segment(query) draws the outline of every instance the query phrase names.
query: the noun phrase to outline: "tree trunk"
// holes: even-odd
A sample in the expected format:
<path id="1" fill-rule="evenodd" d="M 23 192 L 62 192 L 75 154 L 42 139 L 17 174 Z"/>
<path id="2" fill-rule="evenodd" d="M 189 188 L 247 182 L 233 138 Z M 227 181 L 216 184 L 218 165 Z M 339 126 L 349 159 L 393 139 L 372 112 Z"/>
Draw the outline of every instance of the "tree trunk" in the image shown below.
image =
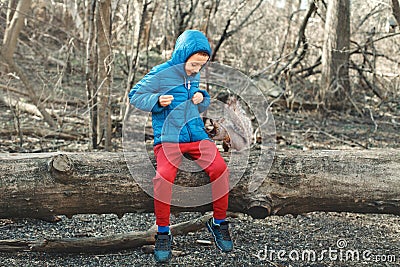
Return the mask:
<path id="1" fill-rule="evenodd" d="M 95 68 L 94 41 L 95 30 L 94 29 L 94 19 L 96 7 L 96 0 L 89 0 L 88 2 L 86 14 L 87 16 L 87 26 L 88 30 L 86 46 L 86 62 L 85 67 L 86 89 L 88 107 L 89 115 L 89 134 L 90 138 L 89 149 L 93 149 L 97 148 L 97 97 L 96 93 L 97 83 L 97 72 Z"/>
<path id="2" fill-rule="evenodd" d="M 38 96 L 36 95 L 34 87 L 31 85 L 33 84 L 29 79 L 25 73 L 15 62 L 13 58 L 14 53 L 16 49 L 19 35 L 23 27 L 26 14 L 29 10 L 31 6 L 31 0 L 19 0 L 16 10 L 12 15 L 12 12 L 7 12 L 7 27 L 5 30 L 3 45 L 0 49 L 0 58 L 2 58 L 8 67 L 11 71 L 15 72 L 25 86 L 31 100 L 38 108 L 45 122 L 46 122 L 52 127 L 56 127 L 56 123 L 45 109 Z M 9 7 L 13 7 L 14 1 L 9 2 Z"/>
<path id="3" fill-rule="evenodd" d="M 30 8 L 31 4 L 31 0 L 19 0 L 16 11 L 13 14 L 9 13 L 8 16 L 7 27 L 5 31 L 3 43 L 3 51 L 6 51 L 3 56 L 7 58 L 12 58 L 16 48 L 18 40 L 19 34 L 23 27 L 26 14 Z M 12 1 L 8 4 L 12 7 L 15 1 Z"/>
<path id="4" fill-rule="evenodd" d="M 81 4 L 76 1 L 64 1 L 65 6 L 66 4 L 66 9 L 67 9 L 75 25 L 75 28 L 77 32 L 77 35 L 84 39 L 84 36 L 86 36 L 85 32 L 84 23 L 81 17 L 79 11 L 80 5 Z"/>
<path id="5" fill-rule="evenodd" d="M 111 149 L 111 105 L 110 101 L 112 77 L 113 63 L 111 41 L 111 0 L 101 0 L 97 6 L 98 10 L 96 18 L 97 29 L 98 63 L 98 80 L 100 83 L 98 86 L 98 94 L 97 127 L 97 143 L 103 143 L 105 150 L 110 151 Z"/>
<path id="6" fill-rule="evenodd" d="M 6 15 L 6 29 L 9 29 L 17 6 L 17 0 L 9 0 L 8 3 L 8 7 Z"/>
<path id="7" fill-rule="evenodd" d="M 251 171 L 246 173 L 230 193 L 229 211 L 246 213 L 257 218 L 263 218 L 271 214 L 298 214 L 314 211 L 343 211 L 369 213 L 387 213 L 400 214 L 400 153 L 396 150 L 361 150 L 356 151 L 312 151 L 308 152 L 290 151 L 281 152 L 276 154 L 270 171 L 260 170 L 257 175 L 263 175 L 265 179 L 258 189 L 252 192 L 248 191 L 251 181 Z M 124 155 L 130 159 L 132 175 L 129 171 L 122 153 L 30 154 L 0 154 L 0 218 L 27 217 L 40 218 L 52 215 L 68 215 L 91 213 L 113 213 L 119 216 L 129 212 L 153 212 L 153 199 L 143 191 L 135 181 L 148 178 L 151 183 L 153 173 L 145 173 L 143 164 L 148 158 L 147 153 L 132 153 Z M 208 182 L 208 176 L 202 172 L 187 173 L 179 171 L 176 183 L 187 187 L 198 186 Z M 211 211 L 211 204 L 198 207 L 173 208 L 173 211 Z M 254 170 L 258 160 L 256 153 L 252 153 L 249 159 L 248 170 Z"/>
<path id="8" fill-rule="evenodd" d="M 393 15 L 395 18 L 397 23 L 397 27 L 400 27 L 400 8 L 399 1 L 397 0 L 392 0 L 392 11 Z"/>
<path id="9" fill-rule="evenodd" d="M 322 71 L 321 80 L 320 99 L 328 109 L 329 108 L 340 110 L 347 106 L 345 104 L 346 97 L 349 93 L 350 88 L 349 77 L 349 59 L 350 37 L 350 0 L 332 0 L 328 2 L 323 50 L 322 55 Z"/>

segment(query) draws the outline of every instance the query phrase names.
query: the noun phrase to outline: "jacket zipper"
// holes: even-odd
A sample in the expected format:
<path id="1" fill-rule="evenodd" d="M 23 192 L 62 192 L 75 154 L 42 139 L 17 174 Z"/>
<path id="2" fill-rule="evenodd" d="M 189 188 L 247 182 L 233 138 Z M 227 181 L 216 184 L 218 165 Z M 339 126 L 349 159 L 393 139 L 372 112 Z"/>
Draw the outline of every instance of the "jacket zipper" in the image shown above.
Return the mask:
<path id="1" fill-rule="evenodd" d="M 189 127 L 188 126 L 186 113 L 187 115 L 187 113 L 185 110 L 184 115 L 185 121 L 184 119 L 185 125 L 186 126 L 189 136 L 189 138 L 190 142 L 194 142 L 192 140 L 192 134 Z M 191 99 L 190 98 L 190 89 L 191 87 L 189 78 L 188 80 L 186 80 L 186 76 L 184 77 L 185 79 L 185 86 L 184 86 L 187 90 L 188 94 L 187 96 L 187 100 Z M 186 108 L 188 104 L 189 103 L 186 103 Z"/>

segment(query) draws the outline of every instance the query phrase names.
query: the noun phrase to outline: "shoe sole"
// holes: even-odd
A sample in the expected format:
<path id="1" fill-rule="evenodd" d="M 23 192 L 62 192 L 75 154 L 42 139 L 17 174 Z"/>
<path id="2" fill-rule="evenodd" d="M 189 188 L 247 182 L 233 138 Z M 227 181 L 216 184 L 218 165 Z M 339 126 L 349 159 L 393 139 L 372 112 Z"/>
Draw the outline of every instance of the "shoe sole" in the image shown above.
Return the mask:
<path id="1" fill-rule="evenodd" d="M 167 263 L 171 260 L 172 256 L 172 254 L 171 252 L 166 260 L 158 260 L 155 258 L 156 263 Z"/>
<path id="2" fill-rule="evenodd" d="M 218 245 L 215 234 L 214 233 L 212 230 L 211 226 L 207 220 L 206 224 L 207 228 L 212 235 L 214 239 L 214 242 L 217 248 L 223 252 L 229 252 L 233 250 L 224 250 Z"/>

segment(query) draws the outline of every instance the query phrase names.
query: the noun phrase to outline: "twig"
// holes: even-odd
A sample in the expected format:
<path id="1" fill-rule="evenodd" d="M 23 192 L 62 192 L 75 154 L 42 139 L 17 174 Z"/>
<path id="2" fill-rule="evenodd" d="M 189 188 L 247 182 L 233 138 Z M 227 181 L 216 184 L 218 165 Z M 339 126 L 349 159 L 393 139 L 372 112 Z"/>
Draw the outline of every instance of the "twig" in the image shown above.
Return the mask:
<path id="1" fill-rule="evenodd" d="M 374 132 L 372 133 L 375 133 L 377 131 L 378 127 L 378 125 L 375 120 L 373 116 L 372 112 L 370 108 L 368 108 L 370 115 L 370 117 L 372 121 L 374 124 Z"/>
<path id="2" fill-rule="evenodd" d="M 319 130 L 319 132 L 333 139 L 341 142 L 348 145 L 353 146 L 353 143 L 347 141 L 337 137 L 322 130 Z M 363 147 L 365 148 L 364 145 Z"/>
<path id="3" fill-rule="evenodd" d="M 280 265 L 269 260 L 265 257 L 265 259 L 263 256 L 262 261 L 265 262 L 266 262 L 270 264 L 275 267 L 280 267 L 283 265 Z M 253 256 L 260 259 L 261 260 L 259 257 L 260 257 L 260 255 L 254 254 L 251 255 Z"/>
<path id="4" fill-rule="evenodd" d="M 287 63 L 282 67 L 271 75 L 269 79 L 274 80 L 279 76 L 282 71 L 284 71 L 289 68 L 293 68 L 293 67 L 297 66 L 304 57 L 306 53 L 308 48 L 308 44 L 306 39 L 305 32 L 308 22 L 309 19 L 312 15 L 315 12 L 316 8 L 315 2 L 311 2 L 308 11 L 303 20 L 298 33 L 298 38 L 295 49 L 294 50 L 292 55 L 289 59 Z M 298 52 L 303 45 L 303 49 L 299 54 Z"/>
<path id="5" fill-rule="evenodd" d="M 395 32 L 397 33 L 393 33 L 385 35 L 375 39 L 371 39 L 364 44 L 364 48 L 367 45 L 369 45 L 376 42 L 389 38 L 400 35 L 400 32 Z M 358 47 L 350 51 L 350 55 L 357 52 L 362 48 L 360 47 Z M 353 43 L 355 42 L 353 41 L 352 41 Z"/>
<path id="6" fill-rule="evenodd" d="M 327 132 L 322 130 L 314 123 L 312 124 L 317 128 L 318 132 L 323 134 L 333 139 L 341 142 L 348 145 L 353 146 L 355 144 L 356 144 L 365 149 L 368 149 L 368 147 L 358 142 L 355 142 L 351 139 L 354 142 L 352 143 L 337 137 Z M 344 135 L 341 136 L 345 137 Z"/>
<path id="7" fill-rule="evenodd" d="M 368 146 L 366 145 L 364 145 L 357 141 L 352 138 L 349 137 L 343 134 L 341 134 L 341 136 L 350 140 L 354 143 L 360 146 L 361 147 L 366 148 L 364 149 L 368 149 Z"/>
<path id="8" fill-rule="evenodd" d="M 362 118 L 364 114 L 362 112 L 358 107 L 351 97 L 350 96 L 346 91 L 347 90 L 343 90 L 346 96 L 350 101 L 357 111 Z"/>
<path id="9" fill-rule="evenodd" d="M 288 20 L 288 24 L 284 38 L 283 43 L 281 47 L 280 53 L 278 59 L 281 59 L 285 49 L 287 42 L 288 36 L 290 32 L 290 30 L 292 23 L 291 23 L 294 16 L 296 14 L 302 11 L 304 11 L 304 9 L 300 9 L 293 12 L 292 13 L 289 17 Z M 277 63 L 273 71 L 274 73 L 277 70 L 278 66 L 278 64 Z"/>
<path id="10" fill-rule="evenodd" d="M 354 62 L 350 61 L 351 62 L 351 66 L 355 69 L 356 69 L 358 73 L 367 86 L 372 90 L 375 95 L 381 99 L 383 99 L 382 98 L 380 93 L 374 85 L 370 83 L 366 77 L 364 76 L 362 71 Z"/>
<path id="11" fill-rule="evenodd" d="M 214 49 L 211 59 L 211 61 L 214 61 L 216 57 L 217 53 L 223 42 L 229 38 L 234 34 L 243 29 L 244 27 L 249 25 L 249 23 L 247 23 L 249 19 L 254 13 L 262 4 L 265 1 L 261 0 L 260 0 L 247 15 L 238 25 L 235 29 L 229 30 L 231 23 L 237 16 L 241 9 L 245 7 L 247 3 L 246 2 L 248 1 L 241 1 L 236 9 L 232 12 L 227 21 L 223 32 L 221 36 Z"/>

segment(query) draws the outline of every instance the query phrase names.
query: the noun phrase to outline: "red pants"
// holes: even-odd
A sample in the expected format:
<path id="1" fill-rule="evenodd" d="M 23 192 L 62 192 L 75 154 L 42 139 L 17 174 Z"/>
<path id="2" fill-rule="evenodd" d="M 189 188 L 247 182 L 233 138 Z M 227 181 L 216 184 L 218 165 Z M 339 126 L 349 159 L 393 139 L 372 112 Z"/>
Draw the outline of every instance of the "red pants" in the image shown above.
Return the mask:
<path id="1" fill-rule="evenodd" d="M 154 152 L 157 163 L 157 168 L 156 175 L 153 179 L 154 191 L 154 207 L 156 218 L 156 224 L 159 226 L 168 226 L 170 223 L 170 207 L 172 192 L 172 188 L 177 172 L 179 166 L 182 160 L 182 153 L 190 155 L 193 160 L 209 175 L 211 181 L 213 209 L 213 217 L 216 219 L 225 219 L 228 206 L 229 178 L 229 172 L 226 164 L 224 160 L 221 156 L 215 144 L 207 139 L 202 141 L 187 143 L 165 143 L 154 146 Z"/>

